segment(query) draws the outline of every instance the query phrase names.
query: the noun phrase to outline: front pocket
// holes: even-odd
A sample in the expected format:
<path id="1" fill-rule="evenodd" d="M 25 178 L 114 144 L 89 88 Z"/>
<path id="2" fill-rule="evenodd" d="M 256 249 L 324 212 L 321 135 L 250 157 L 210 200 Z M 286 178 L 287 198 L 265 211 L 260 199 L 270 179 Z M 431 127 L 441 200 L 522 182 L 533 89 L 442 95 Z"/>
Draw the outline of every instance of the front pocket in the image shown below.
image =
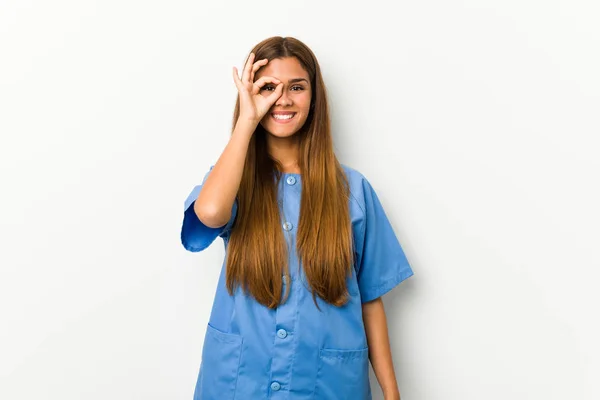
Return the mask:
<path id="1" fill-rule="evenodd" d="M 242 350 L 243 338 L 239 335 L 221 332 L 208 323 L 202 353 L 202 360 L 197 384 L 194 396 L 194 399 L 215 399 L 230 400 L 234 399 Z"/>
<path id="2" fill-rule="evenodd" d="M 372 398 L 369 384 L 368 367 L 368 348 L 354 350 L 320 349 L 319 366 L 316 379 L 315 395 L 314 399 L 341 400 L 364 400 Z"/>

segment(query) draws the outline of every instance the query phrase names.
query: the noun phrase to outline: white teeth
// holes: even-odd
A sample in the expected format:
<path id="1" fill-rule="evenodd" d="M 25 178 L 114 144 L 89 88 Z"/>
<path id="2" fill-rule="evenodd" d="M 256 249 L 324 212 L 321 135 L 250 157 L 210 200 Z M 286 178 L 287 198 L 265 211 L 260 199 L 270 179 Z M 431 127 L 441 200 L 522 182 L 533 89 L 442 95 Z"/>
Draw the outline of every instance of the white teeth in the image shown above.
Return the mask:
<path id="1" fill-rule="evenodd" d="M 280 120 L 284 120 L 291 119 L 294 115 L 295 114 L 282 115 L 272 114 L 274 118 Z"/>

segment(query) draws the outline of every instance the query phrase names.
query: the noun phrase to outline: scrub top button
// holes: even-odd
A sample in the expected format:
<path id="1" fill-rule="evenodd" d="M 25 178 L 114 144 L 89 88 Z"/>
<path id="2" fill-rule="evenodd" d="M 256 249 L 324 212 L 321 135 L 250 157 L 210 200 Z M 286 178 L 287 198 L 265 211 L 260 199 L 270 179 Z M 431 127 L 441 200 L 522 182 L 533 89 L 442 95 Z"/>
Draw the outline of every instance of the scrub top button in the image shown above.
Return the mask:
<path id="1" fill-rule="evenodd" d="M 280 389 L 281 385 L 277 382 L 272 382 L 271 385 L 271 389 L 274 391 L 278 391 Z"/>
<path id="2" fill-rule="evenodd" d="M 290 231 L 292 229 L 293 225 L 289 222 L 285 222 L 283 225 L 283 229 L 287 230 L 285 231 Z"/>
<path id="3" fill-rule="evenodd" d="M 287 333 L 285 329 L 279 329 L 277 332 L 277 336 L 282 339 L 286 337 L 287 335 Z"/>
<path id="4" fill-rule="evenodd" d="M 293 176 L 288 176 L 286 182 L 290 185 L 294 185 L 296 182 L 296 178 Z"/>

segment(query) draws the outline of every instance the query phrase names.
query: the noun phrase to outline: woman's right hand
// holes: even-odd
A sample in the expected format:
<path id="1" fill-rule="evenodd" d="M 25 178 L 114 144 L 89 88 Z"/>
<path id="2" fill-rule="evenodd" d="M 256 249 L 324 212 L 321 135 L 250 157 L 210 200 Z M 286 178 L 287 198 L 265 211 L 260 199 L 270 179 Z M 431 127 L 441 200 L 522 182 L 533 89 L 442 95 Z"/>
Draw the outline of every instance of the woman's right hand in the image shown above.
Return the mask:
<path id="1" fill-rule="evenodd" d="M 240 111 L 238 120 L 243 119 L 249 121 L 258 125 L 260 121 L 282 94 L 283 84 L 276 78 L 268 76 L 263 76 L 254 83 L 254 76 L 256 71 L 268 63 L 268 59 L 264 59 L 254 62 L 255 54 L 251 53 L 244 67 L 241 79 L 239 78 L 237 68 L 233 66 L 233 71 L 234 81 L 238 90 L 240 101 Z M 270 82 L 276 85 L 276 89 L 266 96 L 261 95 L 261 88 Z"/>

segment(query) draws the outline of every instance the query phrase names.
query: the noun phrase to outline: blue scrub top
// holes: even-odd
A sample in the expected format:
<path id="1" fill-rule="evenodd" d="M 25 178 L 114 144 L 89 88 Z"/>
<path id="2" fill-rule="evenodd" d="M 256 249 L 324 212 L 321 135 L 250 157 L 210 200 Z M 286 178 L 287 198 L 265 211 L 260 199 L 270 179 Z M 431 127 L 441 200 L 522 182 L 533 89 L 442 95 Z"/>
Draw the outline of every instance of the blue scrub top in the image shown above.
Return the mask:
<path id="1" fill-rule="evenodd" d="M 295 246 L 289 244 L 289 282 L 282 275 L 283 285 L 291 285 L 290 295 L 286 302 L 275 309 L 269 309 L 243 293 L 240 286 L 232 297 L 226 290 L 225 259 L 223 262 L 213 305 L 205 336 L 199 373 L 194 394 L 194 400 L 265 399 L 336 399 L 371 400 L 367 341 L 362 316 L 362 304 L 380 297 L 414 274 L 372 186 L 360 172 L 342 164 L 349 180 L 351 194 L 349 203 L 356 257 L 356 263 L 348 280 L 348 289 L 352 299 L 341 308 L 330 305 L 317 296 L 320 312 L 315 306 L 303 269 L 299 267 Z M 223 239 L 226 251 L 231 229 L 237 213 L 237 200 L 233 203 L 231 220 L 221 228 L 208 228 L 197 217 L 193 209 L 193 204 L 202 188 L 201 184 L 193 188 L 184 204 L 184 215 L 181 233 L 181 241 L 185 249 L 192 252 L 198 252 L 206 248 L 219 236 Z M 279 183 L 278 192 L 284 234 L 291 243 L 295 243 L 299 215 L 302 184 L 300 174 L 284 173 Z"/>

